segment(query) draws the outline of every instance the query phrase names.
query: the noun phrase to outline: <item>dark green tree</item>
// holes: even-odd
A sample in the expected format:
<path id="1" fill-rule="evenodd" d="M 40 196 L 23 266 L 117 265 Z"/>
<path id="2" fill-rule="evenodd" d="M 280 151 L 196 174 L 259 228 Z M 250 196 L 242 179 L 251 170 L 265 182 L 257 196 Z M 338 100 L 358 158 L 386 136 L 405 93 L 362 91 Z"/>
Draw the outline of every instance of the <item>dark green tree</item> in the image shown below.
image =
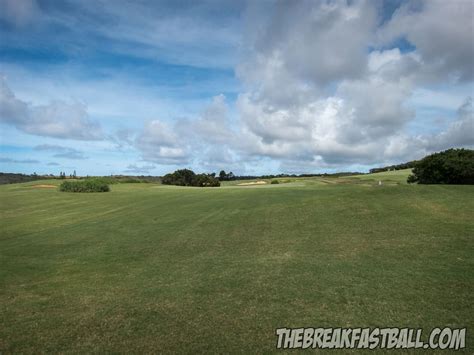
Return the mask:
<path id="1" fill-rule="evenodd" d="M 412 183 L 417 182 L 421 184 L 474 184 L 474 151 L 467 149 L 451 149 L 441 152 L 432 154 L 415 163 L 412 173 L 407 180 L 408 183 Z"/>
<path id="2" fill-rule="evenodd" d="M 226 172 L 223 170 L 221 170 L 219 174 L 219 180 L 222 181 L 226 180 L 227 176 Z"/>
<path id="3" fill-rule="evenodd" d="M 172 173 L 167 174 L 162 178 L 161 182 L 166 185 L 189 186 L 212 187 L 220 186 L 219 180 L 218 180 L 211 174 L 195 174 L 192 170 L 186 169 L 182 169 L 176 171 Z"/>

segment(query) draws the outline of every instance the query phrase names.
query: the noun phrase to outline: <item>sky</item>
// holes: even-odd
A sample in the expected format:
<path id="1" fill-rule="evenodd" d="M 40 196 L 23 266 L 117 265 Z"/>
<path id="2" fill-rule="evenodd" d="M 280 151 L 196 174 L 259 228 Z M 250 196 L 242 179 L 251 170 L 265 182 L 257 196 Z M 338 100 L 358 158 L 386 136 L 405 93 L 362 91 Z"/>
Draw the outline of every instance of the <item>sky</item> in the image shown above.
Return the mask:
<path id="1" fill-rule="evenodd" d="M 349 171 L 366 171 L 370 168 L 409 161 L 443 149 L 474 146 L 473 96 L 474 92 L 474 0 L 303 1 L 244 1 L 0 0 L 0 171 L 39 174 L 77 171 L 77 175 L 162 175 L 180 168 L 190 168 L 197 172 L 231 171 L 239 175 Z"/>

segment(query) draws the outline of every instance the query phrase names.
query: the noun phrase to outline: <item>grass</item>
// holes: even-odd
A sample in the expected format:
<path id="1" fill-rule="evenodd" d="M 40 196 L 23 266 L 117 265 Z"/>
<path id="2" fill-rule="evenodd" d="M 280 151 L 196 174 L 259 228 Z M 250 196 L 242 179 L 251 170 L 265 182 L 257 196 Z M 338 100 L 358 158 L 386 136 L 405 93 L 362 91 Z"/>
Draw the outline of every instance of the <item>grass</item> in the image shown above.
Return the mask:
<path id="1" fill-rule="evenodd" d="M 412 169 L 404 169 L 402 170 L 395 170 L 377 173 L 371 174 L 361 175 L 357 175 L 349 178 L 354 180 L 376 182 L 381 181 L 387 184 L 407 184 L 407 178 L 410 173 Z"/>
<path id="2" fill-rule="evenodd" d="M 474 206 L 474 186 L 406 186 L 400 171 L 336 179 L 298 179 L 283 184 L 243 187 L 229 185 L 216 189 L 186 188 L 153 184 L 114 184 L 109 193 L 67 194 L 51 188 L 35 188 L 39 184 L 58 184 L 58 180 L 0 186 L 0 352 L 61 352 L 266 353 L 275 351 L 276 327 L 422 327 L 428 331 L 437 326 L 468 327 L 466 352 L 472 353 L 473 345 L 470 329 L 474 329 L 474 225 L 472 213 Z"/>

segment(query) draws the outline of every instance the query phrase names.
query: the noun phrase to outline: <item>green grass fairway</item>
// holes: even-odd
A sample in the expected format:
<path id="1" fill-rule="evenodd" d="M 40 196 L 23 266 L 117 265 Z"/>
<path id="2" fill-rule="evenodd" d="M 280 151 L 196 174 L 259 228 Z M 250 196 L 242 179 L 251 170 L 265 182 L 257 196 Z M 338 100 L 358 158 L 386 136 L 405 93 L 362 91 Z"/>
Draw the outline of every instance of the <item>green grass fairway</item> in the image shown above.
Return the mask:
<path id="1" fill-rule="evenodd" d="M 184 188 L 151 184 L 113 184 L 109 193 L 63 193 L 54 188 L 34 187 L 39 184 L 56 184 L 58 180 L 0 186 L 0 353 L 85 352 L 267 353 L 276 351 L 276 327 L 424 327 L 424 337 L 434 327 L 468 327 L 466 353 L 473 353 L 474 342 L 474 186 L 428 186 L 404 184 L 408 171 L 402 171 L 344 178 L 296 179 L 281 184 L 246 187 L 227 185 L 220 188 Z"/>

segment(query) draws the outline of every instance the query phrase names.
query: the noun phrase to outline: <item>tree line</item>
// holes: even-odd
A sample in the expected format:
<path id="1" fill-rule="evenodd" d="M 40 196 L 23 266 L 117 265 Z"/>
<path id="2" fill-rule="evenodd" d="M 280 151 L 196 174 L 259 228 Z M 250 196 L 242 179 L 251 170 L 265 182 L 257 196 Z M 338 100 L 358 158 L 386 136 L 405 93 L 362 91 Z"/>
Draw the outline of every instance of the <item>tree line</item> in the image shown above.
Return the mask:
<path id="1" fill-rule="evenodd" d="M 414 160 L 409 162 L 393 165 L 388 166 L 379 168 L 374 168 L 369 170 L 370 173 L 376 173 L 388 171 L 398 170 L 409 169 L 414 168 L 414 167 L 418 161 Z"/>
<path id="2" fill-rule="evenodd" d="M 339 177 L 356 175 L 360 175 L 365 173 L 357 172 L 348 172 L 326 173 L 316 173 L 294 174 L 276 174 L 254 175 L 235 175 L 231 172 L 227 173 L 222 169 L 218 175 L 219 181 L 245 180 L 264 179 L 286 178 L 309 177 Z"/>

